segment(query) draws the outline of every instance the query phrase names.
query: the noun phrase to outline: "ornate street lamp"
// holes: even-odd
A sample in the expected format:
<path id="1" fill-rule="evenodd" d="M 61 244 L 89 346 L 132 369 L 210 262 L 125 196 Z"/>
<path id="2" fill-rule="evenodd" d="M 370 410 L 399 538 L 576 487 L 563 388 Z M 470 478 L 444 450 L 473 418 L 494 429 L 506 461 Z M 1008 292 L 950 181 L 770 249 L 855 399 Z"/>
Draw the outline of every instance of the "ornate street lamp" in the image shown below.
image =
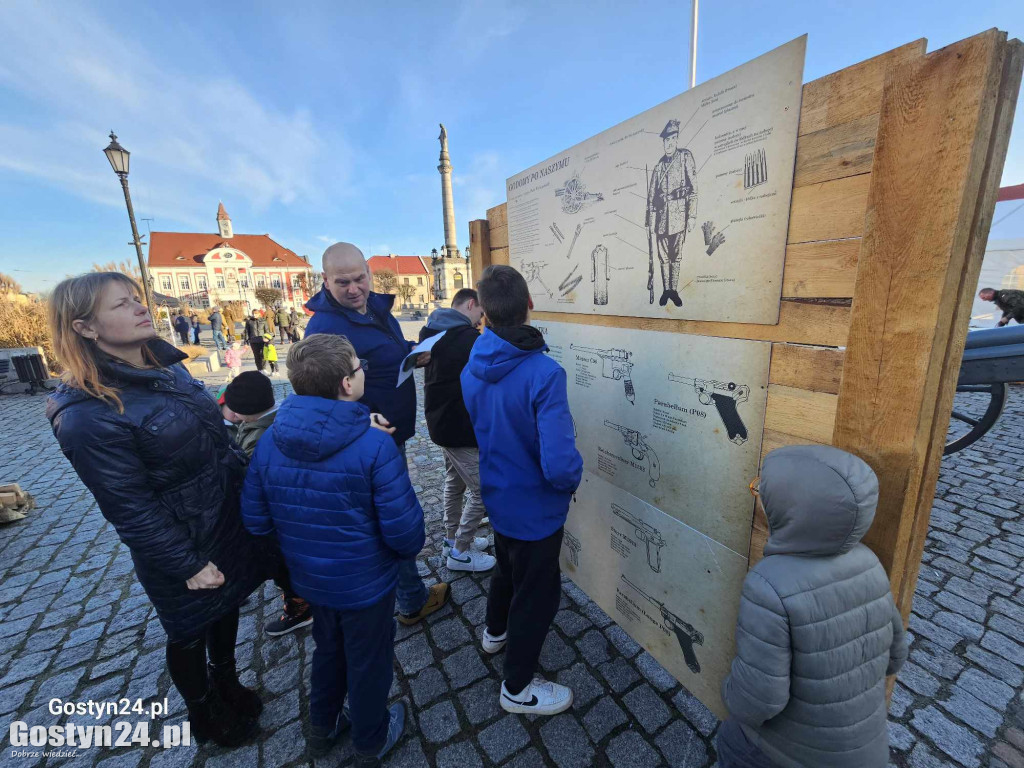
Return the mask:
<path id="1" fill-rule="evenodd" d="M 143 255 L 128 186 L 129 160 L 130 153 L 118 144 L 116 135 L 112 131 L 110 135 L 111 143 L 103 150 L 112 168 L 120 180 L 123 190 L 130 220 L 133 237 L 133 243 L 136 249 L 140 269 L 141 279 L 147 306 L 150 310 L 151 316 L 155 311 L 155 305 L 153 301 L 151 281 Z"/>

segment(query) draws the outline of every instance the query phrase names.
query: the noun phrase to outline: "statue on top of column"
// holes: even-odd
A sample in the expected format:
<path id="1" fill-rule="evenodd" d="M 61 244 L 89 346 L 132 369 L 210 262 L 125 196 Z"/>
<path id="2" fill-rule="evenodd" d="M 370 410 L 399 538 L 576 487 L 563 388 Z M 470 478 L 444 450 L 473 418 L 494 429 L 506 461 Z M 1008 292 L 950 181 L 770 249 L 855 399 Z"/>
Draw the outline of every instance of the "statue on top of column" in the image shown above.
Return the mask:
<path id="1" fill-rule="evenodd" d="M 444 125 L 440 124 L 441 131 L 439 136 L 439 140 L 441 144 L 442 151 L 447 151 L 447 132 Z"/>

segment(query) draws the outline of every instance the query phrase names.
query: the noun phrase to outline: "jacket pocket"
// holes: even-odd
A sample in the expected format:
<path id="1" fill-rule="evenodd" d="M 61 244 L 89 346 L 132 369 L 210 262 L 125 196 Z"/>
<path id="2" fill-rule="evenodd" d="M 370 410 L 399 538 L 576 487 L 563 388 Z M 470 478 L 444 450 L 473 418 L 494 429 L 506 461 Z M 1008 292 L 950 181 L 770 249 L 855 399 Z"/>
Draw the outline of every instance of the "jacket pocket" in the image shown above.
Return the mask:
<path id="1" fill-rule="evenodd" d="M 195 477 L 162 492 L 161 501 L 175 519 L 186 526 L 190 538 L 200 552 L 206 552 L 212 544 L 212 537 L 223 501 L 223 493 L 211 482 L 204 472 Z"/>

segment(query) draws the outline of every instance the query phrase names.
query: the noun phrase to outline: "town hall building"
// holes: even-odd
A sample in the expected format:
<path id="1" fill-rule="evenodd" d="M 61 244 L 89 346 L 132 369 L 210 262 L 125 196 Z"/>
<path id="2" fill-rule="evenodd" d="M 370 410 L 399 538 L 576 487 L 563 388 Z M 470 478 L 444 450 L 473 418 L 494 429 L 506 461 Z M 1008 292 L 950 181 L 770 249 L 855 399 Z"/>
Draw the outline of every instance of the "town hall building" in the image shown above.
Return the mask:
<path id="1" fill-rule="evenodd" d="M 301 311 L 304 304 L 312 295 L 313 271 L 309 263 L 265 234 L 261 235 L 234 234 L 230 218 L 221 203 L 217 212 L 217 233 L 152 232 L 150 237 L 148 265 L 154 291 L 183 301 L 199 308 L 234 301 L 243 302 L 249 310 L 262 307 L 255 295 L 255 289 L 265 287 L 281 291 L 283 306 Z"/>

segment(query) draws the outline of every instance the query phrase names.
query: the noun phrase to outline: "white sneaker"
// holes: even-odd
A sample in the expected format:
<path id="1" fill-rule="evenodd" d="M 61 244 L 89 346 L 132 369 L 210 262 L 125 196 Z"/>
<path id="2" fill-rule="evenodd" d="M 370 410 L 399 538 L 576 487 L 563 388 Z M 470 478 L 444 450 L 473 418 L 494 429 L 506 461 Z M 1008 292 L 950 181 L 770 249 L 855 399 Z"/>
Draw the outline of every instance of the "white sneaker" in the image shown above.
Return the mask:
<path id="1" fill-rule="evenodd" d="M 572 705 L 573 699 L 573 691 L 568 687 L 536 677 L 517 696 L 512 696 L 508 691 L 503 680 L 500 697 L 500 706 L 506 711 L 512 713 L 547 715 L 553 715 L 564 711 Z"/>
<path id="2" fill-rule="evenodd" d="M 485 626 L 482 637 L 482 648 L 486 653 L 494 655 L 505 647 L 507 640 L 507 632 L 498 636 L 494 636 L 490 634 Z"/>
<path id="3" fill-rule="evenodd" d="M 456 571 L 482 572 L 492 569 L 496 563 L 496 558 L 481 552 L 471 550 L 464 554 L 460 554 L 453 548 L 449 553 L 446 561 L 446 565 L 449 570 Z"/>
<path id="4" fill-rule="evenodd" d="M 470 544 L 470 550 L 484 552 L 489 548 L 490 544 L 488 537 L 475 537 Z M 447 557 L 454 545 L 445 538 L 442 543 L 442 556 Z"/>

